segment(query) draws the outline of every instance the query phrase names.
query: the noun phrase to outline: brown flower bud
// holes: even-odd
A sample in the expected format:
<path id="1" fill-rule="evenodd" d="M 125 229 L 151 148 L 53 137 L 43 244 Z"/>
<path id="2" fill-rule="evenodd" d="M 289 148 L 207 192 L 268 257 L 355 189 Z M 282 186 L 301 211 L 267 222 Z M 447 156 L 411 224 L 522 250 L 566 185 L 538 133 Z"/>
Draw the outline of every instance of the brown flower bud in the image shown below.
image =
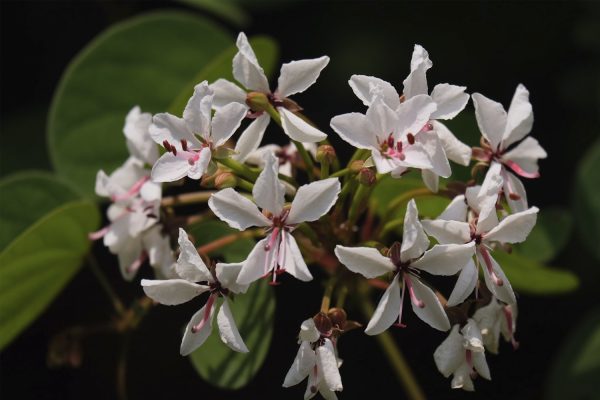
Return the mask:
<path id="1" fill-rule="evenodd" d="M 327 315 L 331 321 L 334 327 L 338 327 L 339 329 L 343 329 L 346 323 L 347 319 L 347 315 L 345 311 L 341 308 L 332 308 L 328 311 Z"/>
<path id="2" fill-rule="evenodd" d="M 362 168 L 358 174 L 358 178 L 360 183 L 366 186 L 371 186 L 376 183 L 376 175 L 374 171 L 372 169 L 368 168 Z"/>
<path id="3" fill-rule="evenodd" d="M 364 168 L 364 161 L 362 160 L 356 160 L 351 163 L 349 168 L 352 173 L 357 174 Z"/>
<path id="4" fill-rule="evenodd" d="M 214 182 L 215 187 L 218 189 L 232 188 L 236 186 L 237 184 L 237 178 L 233 173 L 229 172 L 223 172 L 221 173 L 216 175 Z"/>
<path id="5" fill-rule="evenodd" d="M 329 334 L 332 328 L 332 323 L 328 316 L 323 312 L 319 312 L 318 314 L 313 317 L 313 320 L 317 329 L 323 334 Z"/>
<path id="6" fill-rule="evenodd" d="M 331 145 L 320 145 L 317 150 L 316 155 L 316 160 L 320 163 L 322 163 L 326 162 L 330 164 L 336 159 L 336 153 L 334 149 Z"/>

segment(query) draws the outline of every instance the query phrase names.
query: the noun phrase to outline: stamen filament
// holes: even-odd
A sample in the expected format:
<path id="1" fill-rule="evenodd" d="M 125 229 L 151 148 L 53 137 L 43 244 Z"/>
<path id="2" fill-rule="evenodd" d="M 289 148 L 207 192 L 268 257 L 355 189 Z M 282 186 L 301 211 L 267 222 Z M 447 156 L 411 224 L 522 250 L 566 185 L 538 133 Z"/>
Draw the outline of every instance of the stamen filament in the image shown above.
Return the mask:
<path id="1" fill-rule="evenodd" d="M 150 176 L 145 176 L 136 181 L 132 186 L 126 193 L 119 195 L 111 196 L 111 200 L 114 202 L 127 199 L 137 194 L 138 194 L 141 189 L 141 188 L 150 178 Z"/>
<path id="2" fill-rule="evenodd" d="M 196 325 L 191 328 L 192 333 L 196 333 L 202 329 L 202 328 L 209 319 L 212 311 L 213 305 L 216 299 L 217 295 L 212 293 L 209 297 L 205 306 L 203 317 L 201 321 Z"/>
<path id="3" fill-rule="evenodd" d="M 497 275 L 495 271 L 494 270 L 492 261 L 488 251 L 486 247 L 484 246 L 479 246 L 479 250 L 483 258 L 486 265 L 487 270 L 490 276 L 494 283 L 498 286 L 503 286 L 503 280 L 499 277 Z"/>
<path id="4" fill-rule="evenodd" d="M 417 298 L 416 294 L 414 293 L 414 289 L 411 280 L 410 276 L 406 276 L 405 279 L 406 284 L 407 284 L 411 301 L 414 305 L 420 308 L 424 308 L 425 307 L 425 303 L 421 300 Z"/>

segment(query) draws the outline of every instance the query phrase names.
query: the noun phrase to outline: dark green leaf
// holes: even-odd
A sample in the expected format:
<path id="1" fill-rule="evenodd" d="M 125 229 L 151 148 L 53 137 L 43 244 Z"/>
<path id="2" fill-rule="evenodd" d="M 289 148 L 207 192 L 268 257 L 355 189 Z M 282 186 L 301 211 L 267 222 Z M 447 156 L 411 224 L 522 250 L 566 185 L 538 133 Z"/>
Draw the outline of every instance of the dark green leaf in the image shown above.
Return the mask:
<path id="1" fill-rule="evenodd" d="M 579 279 L 574 273 L 568 270 L 559 268 L 545 266 L 532 259 L 516 253 L 508 254 L 501 251 L 496 251 L 493 255 L 508 277 L 512 285 L 517 292 L 536 295 L 547 295 L 565 293 L 575 290 L 579 285 Z"/>
<path id="2" fill-rule="evenodd" d="M 201 246 L 216 240 L 224 236 L 232 234 L 239 233 L 239 231 L 228 227 L 226 223 L 216 220 L 211 220 L 195 224 L 188 228 L 188 233 L 193 236 L 196 246 Z M 212 257 L 221 256 L 227 262 L 240 262 L 246 259 L 248 255 L 254 246 L 255 242 L 253 240 L 245 238 L 241 238 L 230 244 L 226 245 L 208 255 Z"/>
<path id="3" fill-rule="evenodd" d="M 201 10 L 206 10 L 236 25 L 236 27 L 246 27 L 250 21 L 249 17 L 235 1 L 229 0 L 178 0 L 181 2 L 197 8 Z"/>
<path id="4" fill-rule="evenodd" d="M 11 175 L 0 181 L 0 229 L 0 250 L 4 249 L 11 241 L 40 218 L 64 203 L 75 200 L 80 197 L 71 187 L 51 173 L 39 171 L 28 171 Z"/>
<path id="5" fill-rule="evenodd" d="M 164 112 L 176 96 L 188 87 L 192 78 L 216 56 L 232 44 L 232 37 L 213 23 L 190 14 L 174 12 L 161 12 L 141 16 L 115 25 L 104 32 L 88 45 L 70 64 L 63 76 L 53 100 L 48 123 L 48 140 L 52 162 L 58 173 L 67 178 L 81 191 L 91 196 L 93 192 L 95 175 L 100 168 L 109 172 L 124 162 L 128 155 L 122 131 L 126 114 L 137 103 L 145 112 Z"/>
<path id="6" fill-rule="evenodd" d="M 44 217 L 20 235 L 0 254 L 0 350 L 7 345 L 41 313 L 59 293 L 77 271 L 90 247 L 88 233 L 96 229 L 101 219 L 95 205 L 89 202 L 74 202 L 59 208 Z"/>
<path id="7" fill-rule="evenodd" d="M 557 208 L 545 208 L 539 212 L 537 222 L 535 226 L 524 243 L 515 245 L 515 249 L 518 253 L 531 259 L 541 262 L 545 262 L 550 261 L 557 256 L 567 243 L 572 230 L 572 216 L 565 210 Z"/>
<path id="8" fill-rule="evenodd" d="M 598 377 L 600 377 L 600 309 L 596 308 L 572 331 L 562 347 L 555 361 L 546 386 L 546 399 L 551 400 L 568 399 L 577 400 L 598 399 Z"/>
<path id="9" fill-rule="evenodd" d="M 581 162 L 579 166 L 576 178 L 576 182 L 574 202 L 574 212 L 576 220 L 576 225 L 582 240 L 591 254 L 593 254 L 600 261 L 600 247 L 597 240 L 600 236 L 600 141 L 597 141 L 588 151 Z"/>
<path id="10" fill-rule="evenodd" d="M 210 383 L 218 387 L 228 389 L 239 389 L 248 383 L 256 374 L 264 362 L 271 343 L 275 305 L 275 297 L 272 289 L 264 279 L 253 284 L 246 294 L 237 295 L 231 305 L 233 315 L 242 337 L 250 351 L 249 353 L 238 353 L 233 351 L 221 342 L 216 324 L 211 335 L 203 345 L 190 356 L 191 362 L 199 374 Z"/>

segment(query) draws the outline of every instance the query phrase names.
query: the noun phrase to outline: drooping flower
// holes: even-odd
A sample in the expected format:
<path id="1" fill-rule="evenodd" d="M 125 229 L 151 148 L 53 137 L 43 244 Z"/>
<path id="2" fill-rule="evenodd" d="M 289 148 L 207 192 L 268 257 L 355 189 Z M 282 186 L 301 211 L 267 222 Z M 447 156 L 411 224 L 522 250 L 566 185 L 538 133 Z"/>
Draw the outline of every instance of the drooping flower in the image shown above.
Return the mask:
<path id="1" fill-rule="evenodd" d="M 331 333 L 331 322 L 326 326 L 324 314 L 320 313 L 315 317 L 324 322 L 318 328 L 313 318 L 307 319 L 302 323 L 299 335 L 299 350 L 284 380 L 283 387 L 288 387 L 296 385 L 308 377 L 307 389 L 304 396 L 305 400 L 313 398 L 318 391 L 326 400 L 333 400 L 337 399 L 335 392 L 343 390 L 339 368 L 341 362 L 337 357 L 335 347 Z"/>
<path id="2" fill-rule="evenodd" d="M 547 153 L 539 144 L 537 140 L 531 137 L 526 137 L 532 129 L 533 121 L 533 114 L 532 107 L 529 101 L 529 91 L 520 83 L 517 87 L 507 113 L 502 105 L 478 93 L 472 95 L 478 125 L 484 139 L 482 143 L 483 147 L 474 149 L 474 158 L 478 160 L 492 165 L 498 163 L 502 166 L 501 173 L 504 180 L 504 193 L 507 201 L 512 211 L 523 211 L 528 208 L 526 192 L 522 183 L 517 176 L 528 178 L 539 178 L 538 160 L 547 157 Z M 520 141 L 516 146 L 512 145 Z"/>
<path id="3" fill-rule="evenodd" d="M 429 241 L 418 219 L 418 211 L 413 198 L 408 204 L 404 222 L 404 228 L 402 244 L 396 243 L 390 248 L 388 256 L 383 256 L 376 248 L 336 246 L 335 253 L 342 264 L 352 271 L 359 273 L 369 279 L 393 272 L 394 277 L 379 303 L 365 331 L 369 335 L 379 334 L 391 326 L 396 321 L 402 327 L 402 313 L 405 293 L 408 292 L 413 310 L 419 318 L 434 328 L 443 331 L 450 329 L 450 324 L 444 309 L 434 291 L 422 282 L 421 273 L 423 271 L 436 275 L 451 275 L 456 273 L 466 265 L 473 253 L 473 243 L 435 245 L 428 251 Z"/>
<path id="4" fill-rule="evenodd" d="M 215 313 L 221 340 L 230 348 L 238 352 L 249 352 L 237 329 L 228 301 L 230 293 L 245 293 L 249 285 L 242 285 L 235 283 L 241 268 L 241 264 L 231 264 L 219 263 L 207 267 L 200 256 L 184 230 L 180 228 L 178 239 L 181 251 L 175 267 L 178 278 L 163 280 L 142 280 L 141 284 L 147 296 L 164 305 L 178 305 L 189 301 L 205 292 L 210 293 L 206 303 L 199 311 L 194 314 L 185 329 L 180 349 L 181 355 L 185 356 L 190 354 L 204 343 L 211 333 Z"/>
<path id="5" fill-rule="evenodd" d="M 303 281 L 311 280 L 312 276 L 309 271 L 292 233 L 296 226 L 303 222 L 315 221 L 328 212 L 337 199 L 340 189 L 340 184 L 338 178 L 331 178 L 310 183 L 299 188 L 290 207 L 285 207 L 284 186 L 278 179 L 278 161 L 274 154 L 269 152 L 265 156 L 265 167 L 257 179 L 253 189 L 253 196 L 256 204 L 230 188 L 222 190 L 211 196 L 208 204 L 212 211 L 222 220 L 235 229 L 244 230 L 252 226 L 265 227 L 268 237 L 258 242 L 244 263 L 238 279 L 239 284 L 248 284 L 273 271 L 272 285 L 276 283 L 276 275 L 285 271 Z M 262 208 L 262 214 L 258 207 Z"/>
<path id="6" fill-rule="evenodd" d="M 435 85 L 430 95 L 437 108 L 431 113 L 429 122 L 424 126 L 428 128 L 414 132 L 416 139 L 422 140 L 428 135 L 434 135 L 436 140 L 428 140 L 424 144 L 434 163 L 433 167 L 429 169 L 422 169 L 423 180 L 429 189 L 437 193 L 439 176 L 448 177 L 451 173 L 448 159 L 465 166 L 469 164 L 471 157 L 471 148 L 457 139 L 452 133 L 440 120 L 446 120 L 453 119 L 467 104 L 469 95 L 464 92 L 466 87 L 444 83 Z M 411 69 L 410 73 L 403 83 L 404 87 L 402 95 L 399 95 L 395 88 L 389 83 L 379 78 L 363 75 L 353 75 L 349 82 L 355 94 L 369 107 L 373 103 L 375 94 L 379 92 L 388 106 L 393 109 L 399 109 L 404 101 L 420 95 L 429 95 L 426 74 L 427 70 L 433 65 L 426 50 L 421 45 L 415 45 L 411 61 Z"/>
<path id="7" fill-rule="evenodd" d="M 326 138 L 326 134 L 306 122 L 294 113 L 302 109 L 288 96 L 303 92 L 315 83 L 321 72 L 327 65 L 330 57 L 325 56 L 317 58 L 289 62 L 282 65 L 276 91 L 271 91 L 267 78 L 245 34 L 241 32 L 238 36 L 236 43 L 239 52 L 233 57 L 233 76 L 242 85 L 243 89 L 231 82 L 221 78 L 210 85 L 215 93 L 214 106 L 217 110 L 233 103 L 243 105 L 248 112 L 248 116 L 255 119 L 242 134 L 235 148 L 239 158 L 243 159 L 250 153 L 258 148 L 271 117 L 266 112 L 251 110 L 246 101 L 248 95 L 246 91 L 263 93 L 280 114 L 283 130 L 291 139 L 301 142 L 318 142 Z"/>
<path id="8" fill-rule="evenodd" d="M 505 304 L 492 297 L 489 304 L 478 309 L 473 316 L 473 318 L 481 329 L 482 338 L 486 349 L 492 353 L 497 354 L 498 352 L 500 333 L 506 341 L 510 342 L 515 350 L 519 345 L 514 336 L 516 329 L 517 309 L 516 304 Z"/>
<path id="9" fill-rule="evenodd" d="M 172 182 L 187 176 L 192 179 L 199 179 L 208 171 L 214 151 L 220 148 L 235 133 L 246 113 L 245 107 L 237 103 L 231 103 L 219 109 L 213 117 L 211 113 L 213 93 L 205 80 L 194 87 L 194 93 L 188 102 L 183 113 L 183 119 L 168 113 L 160 113 L 155 115 L 150 130 L 150 134 L 153 140 L 164 147 L 166 151 L 154 165 L 152 169 L 152 179 L 156 182 Z"/>
<path id="10" fill-rule="evenodd" d="M 487 380 L 491 379 L 489 368 L 485 358 L 483 341 L 480 330 L 477 324 L 473 319 L 469 319 L 461 330 L 458 324 L 454 325 L 449 335 L 438 347 L 434 353 L 434 360 L 439 371 L 446 377 L 453 375 L 451 386 L 454 390 L 461 388 L 467 391 L 474 391 L 474 386 L 472 378 L 478 374 Z"/>

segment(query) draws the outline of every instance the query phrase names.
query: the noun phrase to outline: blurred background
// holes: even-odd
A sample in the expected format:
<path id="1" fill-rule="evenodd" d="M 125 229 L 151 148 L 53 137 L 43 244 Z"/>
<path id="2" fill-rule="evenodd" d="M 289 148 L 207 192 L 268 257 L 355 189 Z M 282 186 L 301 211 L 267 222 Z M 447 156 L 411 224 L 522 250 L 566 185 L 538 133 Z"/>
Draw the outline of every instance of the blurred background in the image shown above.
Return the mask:
<path id="1" fill-rule="evenodd" d="M 520 293 L 517 338 L 521 345 L 517 352 L 504 343 L 499 355 L 487 355 L 493 381 L 477 380 L 475 394 L 450 390 L 450 382 L 438 373 L 431 354 L 446 335 L 423 327 L 412 315 L 408 318 L 409 329 L 392 331 L 428 398 L 439 399 L 472 398 L 491 399 L 600 398 L 600 387 L 593 382 L 600 376 L 600 345 L 598 285 L 600 281 L 600 195 L 599 145 L 600 121 L 600 2 L 496 2 L 248 1 L 226 2 L 227 7 L 215 6 L 216 2 L 191 0 L 184 2 L 155 2 L 87 1 L 1 2 L 1 115 L 0 173 L 3 177 L 24 169 L 53 169 L 46 145 L 46 124 L 51 100 L 64 70 L 76 54 L 105 29 L 129 18 L 155 10 L 182 10 L 213 21 L 234 38 L 238 31 L 271 36 L 279 44 L 281 62 L 327 55 L 332 59 L 315 86 L 294 99 L 306 107 L 306 114 L 329 133 L 329 118 L 342 113 L 364 110 L 346 82 L 353 73 L 378 76 L 400 88 L 409 70 L 410 57 L 415 42 L 427 48 L 435 66 L 427 73 L 430 86 L 444 82 L 467 86 L 467 91 L 481 93 L 508 106 L 517 84 L 523 83 L 531 93 L 535 119 L 532 134 L 550 154 L 541 164 L 541 179 L 526 182 L 530 204 L 553 211 L 545 218 L 549 241 L 561 241 L 560 249 L 543 261 L 578 276 L 578 288 L 537 293 L 535 289 Z M 296 352 L 295 336 L 301 321 L 319 307 L 321 289 L 316 283 L 308 288 L 288 280 L 284 300 L 277 303 L 272 349 L 256 378 L 240 391 L 223 391 L 203 382 L 185 358 L 178 356 L 179 327 L 194 310 L 193 306 L 176 310 L 154 309 L 131 338 L 127 368 L 129 399 L 201 396 L 206 399 L 301 398 L 305 385 L 283 390 L 280 386 Z M 5 399 L 115 399 L 116 336 L 98 335 L 85 340 L 82 366 L 49 368 L 47 356 L 50 339 L 68 325 L 109 317 L 110 310 L 93 276 L 87 270 L 79 272 L 69 286 L 54 300 L 45 313 L 0 353 L 0 396 Z M 403 390 L 374 340 L 354 331 L 340 341 L 344 390 L 340 398 L 359 399 L 385 393 L 403 399 Z M 449 124 L 457 136 L 473 146 L 478 140 L 471 103 L 459 119 Z M 111 281 L 125 297 L 137 295 L 121 279 L 117 269 L 106 268 Z M 330 138 L 334 145 L 347 146 L 332 133 Z M 0 192 L 3 199 L 12 193 Z"/>

